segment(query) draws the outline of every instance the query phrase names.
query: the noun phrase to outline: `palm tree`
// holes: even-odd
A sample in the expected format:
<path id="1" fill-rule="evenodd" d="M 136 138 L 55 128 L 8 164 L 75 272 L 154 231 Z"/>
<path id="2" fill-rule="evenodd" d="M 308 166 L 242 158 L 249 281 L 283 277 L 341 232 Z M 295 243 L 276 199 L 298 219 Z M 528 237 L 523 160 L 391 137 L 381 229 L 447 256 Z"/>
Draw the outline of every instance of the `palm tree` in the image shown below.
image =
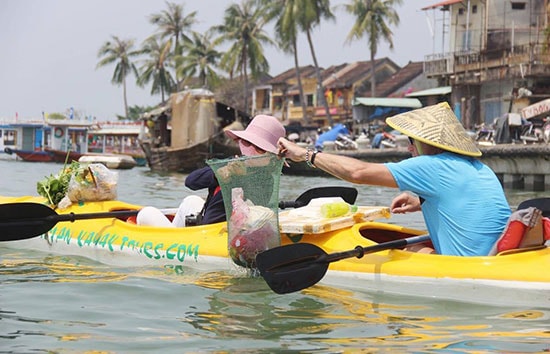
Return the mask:
<path id="1" fill-rule="evenodd" d="M 145 41 L 142 47 L 141 53 L 149 56 L 143 62 L 143 64 L 140 69 L 141 70 L 141 74 L 138 80 L 138 85 L 143 86 L 152 81 L 151 94 L 155 94 L 160 93 L 162 102 L 165 102 L 165 93 L 172 93 L 176 85 L 174 80 L 168 69 L 172 63 L 172 56 L 170 49 L 172 44 L 170 40 L 163 42 L 152 36 Z"/>
<path id="2" fill-rule="evenodd" d="M 270 6 L 270 11 L 268 15 L 269 19 L 276 18 L 275 28 L 275 32 L 278 38 L 278 46 L 285 52 L 293 55 L 296 75 L 300 98 L 300 102 L 302 109 L 302 115 L 305 122 L 307 124 L 311 123 L 307 113 L 306 100 L 305 102 L 298 57 L 297 38 L 298 29 L 297 22 L 295 18 L 296 14 L 293 10 L 292 3 L 296 0 L 285 0 L 274 2 L 267 1 L 263 1 L 266 6 Z"/>
<path id="3" fill-rule="evenodd" d="M 164 10 L 156 14 L 152 14 L 149 18 L 151 24 L 158 26 L 160 35 L 162 39 L 173 39 L 174 47 L 173 54 L 178 55 L 182 55 L 182 42 L 189 41 L 190 39 L 187 35 L 187 31 L 190 31 L 192 25 L 197 22 L 196 17 L 197 12 L 194 11 L 184 16 L 184 9 L 183 5 L 166 2 L 167 10 Z"/>
<path id="4" fill-rule="evenodd" d="M 192 31 L 192 37 L 190 41 L 186 41 L 183 46 L 185 50 L 186 55 L 176 57 L 176 73 L 178 77 L 183 77 L 184 81 L 193 76 L 197 76 L 204 87 L 213 88 L 219 83 L 220 79 L 215 70 L 216 65 L 220 59 L 222 54 L 215 49 L 211 40 L 212 33 L 208 32 L 201 34 Z"/>
<path id="5" fill-rule="evenodd" d="M 353 0 L 353 2 L 345 5 L 346 11 L 355 16 L 355 22 L 347 38 L 348 44 L 353 39 L 360 39 L 367 35 L 370 52 L 370 59 L 372 67 L 371 72 L 371 96 L 375 97 L 375 89 L 376 85 L 375 74 L 375 59 L 380 41 L 385 39 L 390 45 L 390 49 L 393 49 L 393 34 L 389 26 L 392 25 L 398 25 L 400 20 L 398 15 L 394 7 L 402 4 L 402 0 Z"/>
<path id="6" fill-rule="evenodd" d="M 263 29 L 267 20 L 266 16 L 268 11 L 267 7 L 263 6 L 256 0 L 244 0 L 239 4 L 232 4 L 225 11 L 223 25 L 215 26 L 211 29 L 221 35 L 215 40 L 214 45 L 227 42 L 231 45 L 222 57 L 220 65 L 229 73 L 232 79 L 235 69 L 240 73 L 244 81 L 244 107 L 245 111 L 249 111 L 248 102 L 248 68 L 252 77 L 257 79 L 260 75 L 269 71 L 269 65 L 264 53 L 263 44 L 274 44 L 274 42 Z"/>
<path id="7" fill-rule="evenodd" d="M 96 67 L 97 68 L 116 63 L 115 69 L 111 81 L 114 84 L 123 86 L 124 111 L 127 118 L 129 114 L 128 111 L 126 79 L 132 72 L 138 79 L 139 75 L 134 63 L 131 62 L 131 58 L 139 55 L 139 51 L 133 51 L 134 41 L 133 39 L 122 40 L 116 36 L 111 36 L 112 40 L 104 43 L 98 51 L 98 58 L 101 58 Z"/>
<path id="8" fill-rule="evenodd" d="M 290 4 L 295 10 L 297 12 L 296 17 L 299 26 L 306 34 L 312 57 L 316 71 L 317 81 L 317 98 L 323 105 L 325 109 L 327 119 L 330 126 L 333 126 L 333 122 L 327 101 L 324 95 L 324 88 L 322 84 L 322 80 L 321 73 L 316 56 L 311 33 L 312 30 L 315 26 L 320 25 L 322 19 L 329 20 L 334 20 L 335 17 L 330 8 L 330 0 L 287 0 L 287 2 L 296 4 Z"/>

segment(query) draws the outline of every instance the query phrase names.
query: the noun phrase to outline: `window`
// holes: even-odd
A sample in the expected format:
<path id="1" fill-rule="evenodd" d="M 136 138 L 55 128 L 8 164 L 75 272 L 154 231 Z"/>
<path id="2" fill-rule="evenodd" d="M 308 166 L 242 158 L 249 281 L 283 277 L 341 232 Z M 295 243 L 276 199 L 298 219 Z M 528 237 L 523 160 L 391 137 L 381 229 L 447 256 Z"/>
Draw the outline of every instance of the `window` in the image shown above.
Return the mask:
<path id="1" fill-rule="evenodd" d="M 17 132 L 14 130 L 6 130 L 4 136 L 4 145 L 10 145 L 8 146 L 16 145 L 17 137 Z"/>
<path id="2" fill-rule="evenodd" d="M 526 6 L 526 2 L 524 2 L 512 1 L 511 4 L 512 10 L 525 10 Z"/>
<path id="3" fill-rule="evenodd" d="M 472 8 L 472 12 L 473 14 L 477 13 L 478 8 L 477 5 L 473 5 Z"/>
<path id="4" fill-rule="evenodd" d="M 300 95 L 293 95 L 292 97 L 292 101 L 294 106 L 300 106 L 301 104 L 300 99 Z"/>
<path id="5" fill-rule="evenodd" d="M 306 100 L 308 108 L 309 107 L 313 107 L 314 105 L 314 95 L 306 95 Z"/>
<path id="6" fill-rule="evenodd" d="M 270 98 L 267 92 L 268 91 L 265 91 L 263 97 L 262 103 L 262 107 L 260 108 L 266 109 L 264 108 L 269 108 L 269 100 Z"/>

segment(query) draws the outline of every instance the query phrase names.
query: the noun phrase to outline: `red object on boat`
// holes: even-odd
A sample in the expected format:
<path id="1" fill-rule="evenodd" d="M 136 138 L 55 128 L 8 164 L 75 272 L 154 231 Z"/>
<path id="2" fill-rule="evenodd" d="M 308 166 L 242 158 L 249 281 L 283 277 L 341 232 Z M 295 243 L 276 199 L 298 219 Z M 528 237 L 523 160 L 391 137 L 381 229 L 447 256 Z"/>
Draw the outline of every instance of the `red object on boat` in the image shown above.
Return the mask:
<path id="1" fill-rule="evenodd" d="M 32 162 L 53 162 L 53 155 L 46 151 L 40 151 L 24 150 L 12 149 L 7 147 L 3 150 L 8 154 L 12 155 L 11 154 L 15 153 L 18 157 L 25 161 Z"/>

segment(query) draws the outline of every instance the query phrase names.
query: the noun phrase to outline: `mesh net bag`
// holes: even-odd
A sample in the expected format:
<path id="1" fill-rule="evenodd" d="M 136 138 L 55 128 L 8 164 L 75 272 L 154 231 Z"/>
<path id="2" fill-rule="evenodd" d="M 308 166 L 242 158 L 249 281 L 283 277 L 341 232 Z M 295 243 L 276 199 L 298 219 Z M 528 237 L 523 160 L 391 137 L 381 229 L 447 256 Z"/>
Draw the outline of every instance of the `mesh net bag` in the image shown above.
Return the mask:
<path id="1" fill-rule="evenodd" d="M 271 153 L 257 156 L 249 156 L 220 160 L 207 160 L 207 164 L 212 168 L 218 180 L 224 201 L 225 210 L 228 216 L 228 250 L 233 261 L 238 265 L 248 268 L 255 268 L 255 258 L 257 254 L 263 251 L 280 245 L 280 236 L 278 222 L 279 182 L 283 164 L 283 160 Z"/>

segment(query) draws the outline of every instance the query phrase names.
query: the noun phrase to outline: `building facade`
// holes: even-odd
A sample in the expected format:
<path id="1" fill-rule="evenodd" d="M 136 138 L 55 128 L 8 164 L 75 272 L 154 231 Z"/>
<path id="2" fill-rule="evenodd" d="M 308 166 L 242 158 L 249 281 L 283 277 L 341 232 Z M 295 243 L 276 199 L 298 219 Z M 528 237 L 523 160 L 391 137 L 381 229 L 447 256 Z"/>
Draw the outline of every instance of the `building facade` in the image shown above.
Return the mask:
<path id="1" fill-rule="evenodd" d="M 492 124 L 495 119 L 507 113 L 518 113 L 526 106 L 550 97 L 550 53 L 548 45 L 550 36 L 549 21 L 548 0 L 446 0 L 424 8 L 424 10 L 432 13 L 435 33 L 439 35 L 443 43 L 441 52 L 426 56 L 423 70 L 427 76 L 438 80 L 440 86 L 452 86 L 451 102 L 455 111 L 467 129 L 472 129 L 480 123 Z"/>
<path id="2" fill-rule="evenodd" d="M 345 122 L 352 119 L 352 107 L 355 98 L 362 95 L 370 89 L 370 81 L 372 73 L 372 65 L 369 60 L 332 66 L 326 69 L 321 69 L 322 85 L 325 90 L 321 93 L 318 89 L 316 72 L 314 66 L 305 66 L 300 68 L 299 73 L 303 93 L 300 93 L 296 69 L 292 68 L 255 87 L 252 93 L 252 115 L 267 114 L 274 116 L 287 123 L 305 122 L 313 125 L 322 126 L 331 125 L 329 119 L 334 123 Z M 391 60 L 386 57 L 375 61 L 376 82 L 381 83 L 396 74 L 401 68 Z M 323 99 L 327 102 L 331 119 L 327 116 Z M 302 105 L 302 100 L 305 104 L 305 113 Z"/>

